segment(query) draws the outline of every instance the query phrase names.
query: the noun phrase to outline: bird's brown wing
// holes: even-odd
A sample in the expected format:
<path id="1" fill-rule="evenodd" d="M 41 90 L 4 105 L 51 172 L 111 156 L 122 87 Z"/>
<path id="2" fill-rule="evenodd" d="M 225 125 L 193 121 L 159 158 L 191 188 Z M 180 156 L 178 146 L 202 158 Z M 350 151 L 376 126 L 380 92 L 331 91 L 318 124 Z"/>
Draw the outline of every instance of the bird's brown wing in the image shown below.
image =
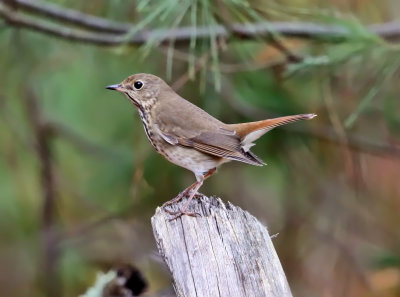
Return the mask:
<path id="1" fill-rule="evenodd" d="M 186 147 L 190 147 L 199 151 L 215 156 L 243 162 L 260 166 L 265 164 L 251 152 L 246 152 L 242 149 L 240 137 L 232 130 L 226 127 L 226 125 L 191 103 L 185 100 L 177 103 L 173 103 L 162 109 L 157 110 L 157 117 L 155 117 L 155 123 L 159 132 L 165 141 L 173 145 L 180 145 Z M 193 113 L 187 111 L 195 111 Z"/>
<path id="2" fill-rule="evenodd" d="M 250 164 L 260 166 L 265 164 L 255 155 L 251 151 L 245 152 L 241 147 L 239 137 L 235 134 L 226 134 L 226 131 L 221 129 L 216 131 L 206 131 L 201 133 L 194 137 L 190 138 L 181 137 L 164 133 L 160 130 L 162 137 L 169 143 L 175 145 L 180 145 L 186 147 L 190 147 L 199 151 L 218 157 L 239 161 Z"/>

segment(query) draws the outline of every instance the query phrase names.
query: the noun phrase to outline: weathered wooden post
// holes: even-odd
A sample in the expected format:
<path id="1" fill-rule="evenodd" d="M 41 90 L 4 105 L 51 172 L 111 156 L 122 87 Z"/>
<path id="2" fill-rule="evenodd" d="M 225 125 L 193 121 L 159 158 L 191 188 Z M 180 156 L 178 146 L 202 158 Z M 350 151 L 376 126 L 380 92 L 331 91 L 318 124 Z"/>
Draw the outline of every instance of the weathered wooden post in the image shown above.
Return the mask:
<path id="1" fill-rule="evenodd" d="M 285 275 L 267 230 L 258 220 L 248 213 L 230 203 L 225 204 L 220 198 L 202 196 L 201 198 L 193 200 L 188 211 L 200 213 L 202 217 L 194 217 L 184 216 L 172 221 L 168 220 L 170 216 L 158 207 L 152 219 L 153 230 L 159 251 L 167 265 L 172 275 L 177 296 L 182 297 L 292 297 Z M 178 210 L 186 200 L 185 199 L 178 204 L 173 205 L 171 209 Z"/>

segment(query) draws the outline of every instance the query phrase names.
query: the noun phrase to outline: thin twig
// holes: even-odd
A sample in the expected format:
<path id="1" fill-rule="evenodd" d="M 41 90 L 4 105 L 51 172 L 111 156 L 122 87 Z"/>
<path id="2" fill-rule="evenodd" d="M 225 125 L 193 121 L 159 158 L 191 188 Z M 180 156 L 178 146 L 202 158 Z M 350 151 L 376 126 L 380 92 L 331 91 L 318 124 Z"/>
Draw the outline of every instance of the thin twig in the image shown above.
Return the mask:
<path id="1" fill-rule="evenodd" d="M 241 63 L 233 63 L 231 64 L 220 62 L 219 66 L 219 70 L 223 73 L 230 74 L 228 73 L 233 73 L 251 71 L 257 70 L 274 67 L 283 66 L 287 64 L 284 58 L 277 58 L 277 59 L 260 62 L 256 61 L 245 62 Z M 192 58 L 191 55 L 183 51 L 177 50 L 179 49 L 174 49 L 174 59 L 187 63 L 189 63 L 190 59 Z M 162 53 L 167 54 L 166 50 L 162 47 L 158 48 Z M 199 59 L 203 59 L 200 57 L 196 59 L 199 63 Z"/>
<path id="2" fill-rule="evenodd" d="M 302 57 L 298 55 L 293 53 L 273 34 L 270 34 L 270 40 L 271 40 L 270 44 L 283 54 L 286 58 L 288 62 L 298 63 L 302 61 L 303 59 Z"/>
<path id="3" fill-rule="evenodd" d="M 212 54 L 211 50 L 203 55 L 197 60 L 196 60 L 194 68 L 193 73 L 194 74 L 201 70 L 206 65 Z M 190 73 L 191 72 L 187 71 L 173 83 L 171 87 L 172 87 L 173 90 L 177 91 L 183 87 L 187 82 L 190 78 Z"/>

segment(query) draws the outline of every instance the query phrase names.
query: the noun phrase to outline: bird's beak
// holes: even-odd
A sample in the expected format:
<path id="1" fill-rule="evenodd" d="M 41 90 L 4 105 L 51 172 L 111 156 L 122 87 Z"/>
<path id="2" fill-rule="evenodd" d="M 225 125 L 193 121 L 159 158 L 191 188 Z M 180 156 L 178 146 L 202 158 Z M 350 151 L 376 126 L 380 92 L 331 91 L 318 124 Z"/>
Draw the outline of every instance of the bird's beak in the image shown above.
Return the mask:
<path id="1" fill-rule="evenodd" d="M 110 85 L 106 87 L 106 89 L 119 91 L 120 93 L 123 89 L 122 86 L 119 84 L 113 84 L 115 85 Z"/>

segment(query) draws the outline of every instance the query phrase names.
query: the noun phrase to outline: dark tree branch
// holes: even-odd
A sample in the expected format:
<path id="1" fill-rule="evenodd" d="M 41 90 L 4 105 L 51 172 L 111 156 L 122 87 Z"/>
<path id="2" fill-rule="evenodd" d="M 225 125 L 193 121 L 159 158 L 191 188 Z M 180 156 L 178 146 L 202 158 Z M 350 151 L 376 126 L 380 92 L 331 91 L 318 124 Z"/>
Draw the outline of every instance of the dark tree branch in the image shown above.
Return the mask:
<path id="1" fill-rule="evenodd" d="M 40 20 L 15 12 L 11 11 L 5 7 L 0 5 L 0 18 L 3 18 L 11 27 L 23 28 L 53 36 L 72 41 L 101 45 L 108 45 L 108 46 L 121 44 L 125 41 L 122 35 L 101 34 L 95 33 L 91 33 L 58 25 Z M 129 43 L 134 44 L 139 44 L 143 43 L 144 38 L 140 37 L 139 33 L 131 39 Z"/>
<path id="2" fill-rule="evenodd" d="M 13 0 L 14 7 L 20 10 L 50 18 L 58 21 L 67 23 L 91 30 L 109 33 L 126 33 L 134 25 L 115 22 L 99 17 L 83 13 L 82 12 L 67 8 L 51 3 L 39 1 L 25 0 Z"/>
<path id="3" fill-rule="evenodd" d="M 42 219 L 43 237 L 43 257 L 44 263 L 43 267 L 45 278 L 44 277 L 45 292 L 47 297 L 51 297 L 60 296 L 60 286 L 57 274 L 57 264 L 59 253 L 57 246 L 57 237 L 55 232 L 53 232 L 55 221 L 56 193 L 53 168 L 53 161 L 50 141 L 52 136 L 43 119 L 37 100 L 32 92 L 28 91 L 25 97 L 28 116 L 31 124 L 35 139 L 35 146 L 40 164 L 41 186 L 43 194 Z"/>
<path id="4" fill-rule="evenodd" d="M 32 13 L 53 19 L 57 21 L 63 22 L 79 26 L 86 29 L 106 33 L 115 33 L 124 34 L 134 27 L 134 24 L 114 22 L 103 18 L 87 14 L 71 9 L 59 6 L 51 3 L 47 3 L 39 1 L 23 0 L 12 0 L 13 7 L 27 12 Z M 282 44 L 274 34 L 270 33 L 271 44 L 285 55 L 290 62 L 300 62 L 302 58 L 294 54 Z"/>
<path id="5" fill-rule="evenodd" d="M 132 37 L 127 34 L 135 24 L 123 24 L 110 21 L 104 18 L 96 17 L 72 10 L 38 2 L 33 3 L 27 0 L 16 0 L 19 7 L 26 11 L 48 16 L 55 20 L 77 25 L 85 28 L 102 32 L 102 34 L 74 29 L 34 18 L 10 9 L 4 5 L 0 5 L 0 15 L 10 26 L 28 29 L 69 40 L 100 45 L 113 46 L 123 44 L 139 45 L 145 43 L 149 40 L 157 40 L 163 44 L 174 39 L 176 44 L 189 43 L 192 38 L 201 39 L 210 38 L 210 27 L 184 27 L 173 29 L 160 29 L 140 31 Z M 305 22 L 271 22 L 267 23 L 241 24 L 234 24 L 227 27 L 220 25 L 215 26 L 212 31 L 217 38 L 227 39 L 231 38 L 246 39 L 262 38 L 270 41 L 272 32 L 288 37 L 311 39 L 320 39 L 338 41 L 351 38 L 352 34 L 350 30 L 340 26 Z M 400 39 L 400 23 L 393 22 L 368 26 L 369 31 L 385 39 L 394 41 Z M 8 3 L 4 0 L 3 3 Z"/>

